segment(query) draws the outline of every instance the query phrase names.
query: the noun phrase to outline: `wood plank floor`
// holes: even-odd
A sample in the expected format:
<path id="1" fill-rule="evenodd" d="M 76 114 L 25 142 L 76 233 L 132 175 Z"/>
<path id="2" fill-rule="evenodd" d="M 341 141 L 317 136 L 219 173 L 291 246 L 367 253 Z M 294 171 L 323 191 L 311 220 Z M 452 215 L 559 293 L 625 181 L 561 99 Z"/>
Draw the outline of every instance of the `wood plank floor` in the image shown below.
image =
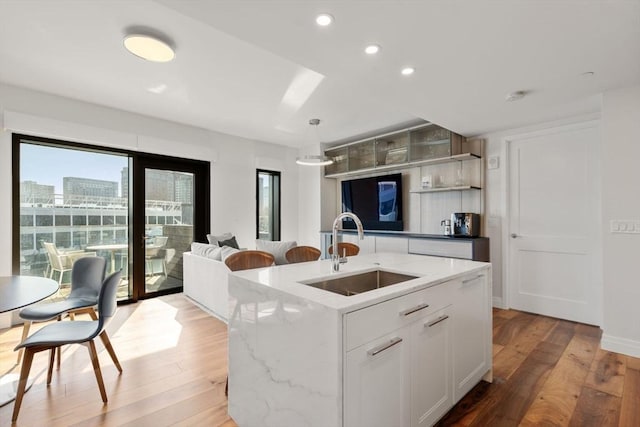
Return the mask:
<path id="1" fill-rule="evenodd" d="M 98 346 L 109 402 L 105 406 L 101 402 L 87 350 L 79 345 L 64 348 L 62 368 L 54 373 L 51 386 L 45 387 L 47 354 L 36 354 L 32 371 L 36 379 L 34 386 L 25 396 L 17 426 L 236 426 L 227 414 L 227 403 L 225 395 L 227 333 L 225 325 L 193 305 L 181 295 L 171 295 L 121 307 L 107 330 L 125 372 L 120 376 L 99 342 Z M 609 426 L 640 427 L 640 359 L 599 350 L 600 329 L 593 327 L 516 311 L 494 310 L 494 384 L 480 383 L 440 421 L 439 426 Z M 16 355 L 12 350 L 20 339 L 21 327 L 0 330 L 0 374 L 14 368 Z M 0 426 L 9 426 L 13 403 L 0 407 Z"/>

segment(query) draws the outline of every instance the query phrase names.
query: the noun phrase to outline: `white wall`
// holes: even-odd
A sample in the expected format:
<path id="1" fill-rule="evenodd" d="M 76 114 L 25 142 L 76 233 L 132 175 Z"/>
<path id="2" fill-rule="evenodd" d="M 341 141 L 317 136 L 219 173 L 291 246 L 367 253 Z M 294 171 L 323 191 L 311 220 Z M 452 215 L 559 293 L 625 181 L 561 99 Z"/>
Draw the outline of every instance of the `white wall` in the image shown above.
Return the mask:
<path id="1" fill-rule="evenodd" d="M 611 220 L 631 220 L 640 221 L 640 168 L 637 163 L 640 158 L 640 86 L 605 93 L 603 99 L 602 132 L 605 148 L 602 159 L 603 171 L 603 272 L 605 288 L 604 297 L 604 319 L 602 343 L 603 348 L 640 357 L 640 294 L 639 276 L 637 268 L 640 264 L 640 234 L 614 234 L 609 232 Z"/>
<path id="2" fill-rule="evenodd" d="M 280 171 L 282 191 L 282 240 L 294 240 L 298 238 L 298 208 L 299 204 L 298 181 L 298 167 L 295 163 L 297 150 L 283 146 L 250 140 L 109 108 L 11 86 L 0 84 L 0 119 L 3 125 L 0 134 L 0 237 L 0 275 L 11 275 L 11 211 L 12 207 L 11 184 L 12 169 L 11 158 L 11 136 L 13 131 L 28 134 L 65 140 L 208 161 L 212 162 L 211 169 L 211 232 L 231 231 L 236 234 L 239 244 L 250 248 L 255 247 L 255 171 L 257 167 Z"/>
<path id="3" fill-rule="evenodd" d="M 323 203 L 322 198 L 321 185 L 322 175 L 325 168 L 314 166 L 298 166 L 298 177 L 299 183 L 298 187 L 299 205 L 297 209 L 299 215 L 298 226 L 298 234 L 297 241 L 298 245 L 305 245 L 312 246 L 317 248 L 321 247 L 320 231 L 321 227 L 321 207 Z M 320 148 L 318 144 L 317 146 L 306 146 L 299 150 L 299 156 L 320 154 Z"/>
<path id="4" fill-rule="evenodd" d="M 610 234 L 610 220 L 631 220 L 640 221 L 640 195 L 637 189 L 640 176 L 637 160 L 640 156 L 640 85 L 603 93 L 602 112 L 523 128 L 507 130 L 480 136 L 486 139 L 486 157 L 499 156 L 500 168 L 485 171 L 487 234 L 492 242 L 492 262 L 495 272 L 500 270 L 500 277 L 494 281 L 494 295 L 501 303 L 506 281 L 507 238 L 506 204 L 508 188 L 506 174 L 505 140 L 514 135 L 523 134 L 596 119 L 601 123 L 601 140 L 602 242 L 599 259 L 602 263 L 603 299 L 602 303 L 603 333 L 601 345 L 606 349 L 640 357 L 640 288 L 635 267 L 640 264 L 640 234 Z M 494 251 L 494 243 L 499 243 L 499 251 Z"/>

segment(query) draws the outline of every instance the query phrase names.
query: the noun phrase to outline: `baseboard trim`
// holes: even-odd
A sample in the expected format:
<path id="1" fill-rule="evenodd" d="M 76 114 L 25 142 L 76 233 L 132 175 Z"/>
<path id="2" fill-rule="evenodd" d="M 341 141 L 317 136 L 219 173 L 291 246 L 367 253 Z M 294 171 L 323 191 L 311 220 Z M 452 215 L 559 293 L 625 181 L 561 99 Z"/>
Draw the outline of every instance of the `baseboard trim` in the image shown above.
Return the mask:
<path id="1" fill-rule="evenodd" d="M 495 295 L 492 299 L 492 301 L 493 307 L 503 309 L 509 309 L 505 305 L 502 297 L 495 297 Z"/>
<path id="2" fill-rule="evenodd" d="M 606 334 L 603 334 L 601 341 L 601 347 L 605 350 L 623 354 L 634 357 L 640 357 L 640 341 L 637 341 L 625 338 L 617 337 Z"/>

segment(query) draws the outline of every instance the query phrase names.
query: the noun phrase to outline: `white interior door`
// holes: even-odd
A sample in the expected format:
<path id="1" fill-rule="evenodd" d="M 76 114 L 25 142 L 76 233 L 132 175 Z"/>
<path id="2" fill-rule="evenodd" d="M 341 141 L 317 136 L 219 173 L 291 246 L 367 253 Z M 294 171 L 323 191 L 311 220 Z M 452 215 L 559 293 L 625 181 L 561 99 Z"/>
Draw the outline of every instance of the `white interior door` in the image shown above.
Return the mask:
<path id="1" fill-rule="evenodd" d="M 600 172 L 597 160 L 599 133 L 596 123 L 560 128 L 552 132 L 509 140 L 509 228 L 509 304 L 512 308 L 590 324 L 601 324 L 601 270 L 597 254 L 600 240 Z"/>

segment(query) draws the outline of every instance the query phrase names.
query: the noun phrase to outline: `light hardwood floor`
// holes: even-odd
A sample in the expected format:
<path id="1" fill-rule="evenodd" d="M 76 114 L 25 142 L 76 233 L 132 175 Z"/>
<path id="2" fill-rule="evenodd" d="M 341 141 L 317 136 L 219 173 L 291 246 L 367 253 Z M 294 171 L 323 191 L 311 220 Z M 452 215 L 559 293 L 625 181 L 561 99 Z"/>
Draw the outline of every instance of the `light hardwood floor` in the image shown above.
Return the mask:
<path id="1" fill-rule="evenodd" d="M 105 351 L 99 352 L 109 403 L 102 405 L 87 351 L 83 346 L 69 346 L 64 349 L 61 369 L 54 372 L 52 384 L 47 388 L 44 384 L 47 360 L 47 354 L 36 355 L 32 372 L 37 378 L 34 386 L 25 396 L 17 425 L 22 426 L 221 426 L 230 427 L 236 425 L 228 416 L 225 395 L 227 333 L 225 324 L 204 313 L 179 294 L 144 301 L 134 305 L 122 306 L 107 330 L 125 372 L 120 376 Z M 468 426 L 640 426 L 640 360 L 600 350 L 598 346 L 600 330 L 594 327 L 515 311 L 494 310 L 494 384 L 480 383 L 438 424 Z M 0 330 L 0 374 L 15 366 L 14 348 L 20 337 L 21 327 Z M 13 403 L 0 408 L 0 426 L 9 426 Z"/>

